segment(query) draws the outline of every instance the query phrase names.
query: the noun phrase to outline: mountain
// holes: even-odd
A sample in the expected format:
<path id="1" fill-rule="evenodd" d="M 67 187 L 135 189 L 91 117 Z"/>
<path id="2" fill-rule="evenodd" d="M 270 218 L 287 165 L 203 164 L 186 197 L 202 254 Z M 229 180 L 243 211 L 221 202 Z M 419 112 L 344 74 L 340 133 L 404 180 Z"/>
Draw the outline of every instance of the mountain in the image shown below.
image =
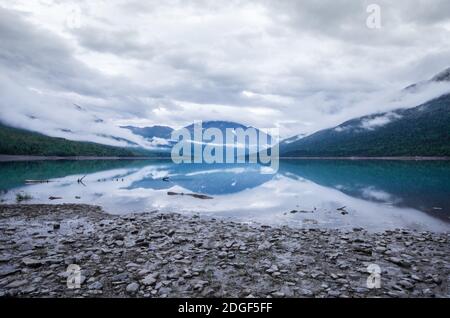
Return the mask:
<path id="1" fill-rule="evenodd" d="M 158 143 L 158 147 L 163 150 L 170 150 L 172 146 L 177 142 L 172 140 L 171 139 L 171 134 L 174 130 L 173 128 L 165 126 L 155 126 L 145 127 L 141 128 L 132 126 L 124 126 L 120 127 L 128 129 L 135 134 L 143 137 L 153 142 Z M 226 129 L 231 129 L 235 130 L 240 128 L 244 130 L 248 128 L 254 128 L 252 127 L 243 125 L 238 123 L 226 121 L 206 121 L 202 123 L 202 127 L 203 131 L 210 128 L 215 128 L 219 129 L 222 133 L 224 137 L 224 144 L 225 146 Z M 194 138 L 194 124 L 191 124 L 183 128 L 188 129 L 191 134 L 191 138 Z M 267 140 L 271 141 L 271 137 L 263 133 L 256 129 L 259 139 L 260 133 Z M 207 145 L 207 142 L 203 143 Z"/>
<path id="2" fill-rule="evenodd" d="M 432 77 L 431 79 L 410 85 L 403 90 L 412 92 L 416 91 L 421 88 L 422 88 L 427 85 L 434 83 L 446 82 L 450 82 L 450 67 L 449 67 Z"/>
<path id="3" fill-rule="evenodd" d="M 204 121 L 206 122 L 202 122 L 202 128 L 204 129 L 213 128 L 217 128 L 219 129 L 225 134 L 227 128 L 235 129 L 240 128 L 245 129 L 249 127 L 235 122 L 223 121 Z M 194 127 L 194 123 L 185 127 L 186 128 L 192 132 L 193 132 Z"/>
<path id="4" fill-rule="evenodd" d="M 267 139 L 264 140 L 271 140 L 271 136 L 268 135 L 256 128 L 251 126 L 246 126 L 242 124 L 233 122 L 223 121 L 205 121 L 207 122 L 202 122 L 202 129 L 205 130 L 211 128 L 215 128 L 219 129 L 222 133 L 224 138 L 224 143 L 225 145 L 226 131 L 227 129 L 231 129 L 236 132 L 236 129 L 241 129 L 246 130 L 250 128 L 255 129 L 255 130 L 257 134 L 257 140 L 259 140 L 259 137 L 262 136 Z M 186 128 L 190 131 L 192 136 L 193 136 L 194 130 L 194 124 L 184 127 Z"/>
<path id="5" fill-rule="evenodd" d="M 441 82 L 446 81 L 450 81 L 450 67 L 448 68 L 434 76 L 430 81 Z"/>
<path id="6" fill-rule="evenodd" d="M 168 156 L 171 149 L 174 144 L 171 140 L 171 134 L 174 129 L 170 127 L 166 126 L 161 126 L 157 125 L 155 126 L 146 127 L 140 128 L 142 127 L 128 126 L 120 126 L 123 128 L 130 130 L 133 134 L 138 135 L 143 137 L 149 141 L 162 153 L 161 156 Z"/>
<path id="7" fill-rule="evenodd" d="M 131 126 L 121 126 L 121 128 L 124 128 L 129 130 L 133 133 L 135 134 L 151 140 L 155 137 L 158 138 L 166 139 L 170 139 L 173 128 L 165 126 L 161 126 L 155 125 L 157 126 L 143 127 L 143 128 Z"/>
<path id="8" fill-rule="evenodd" d="M 305 137 L 301 135 L 292 137 L 284 140 L 280 143 L 280 156 L 291 157 L 337 157 L 360 156 L 376 157 L 381 156 L 450 156 L 450 94 L 445 94 L 416 107 L 407 109 L 400 109 L 388 112 L 373 114 L 353 119 L 335 127 L 322 130 Z M 401 92 L 417 92 L 436 83 L 450 83 L 450 67 L 429 79 L 409 86 Z"/>
<path id="9" fill-rule="evenodd" d="M 0 123 L 0 154 L 7 155 L 27 155 L 50 156 L 98 156 L 103 157 L 107 156 L 118 157 L 129 157 L 149 155 L 146 151 L 130 148 L 123 148 L 104 145 L 95 143 L 87 142 L 72 141 L 65 139 L 46 136 L 41 134 L 7 126 Z"/>
<path id="10" fill-rule="evenodd" d="M 336 127 L 319 131 L 311 135 L 289 143 L 285 141 L 280 143 L 280 155 L 286 157 L 313 157 L 317 156 L 332 157 L 365 156 L 371 157 L 380 156 L 450 156 L 450 93 L 427 102 L 417 107 L 370 115 L 350 120 Z M 439 79 L 449 76 L 444 74 Z"/>
<path id="11" fill-rule="evenodd" d="M 140 148 L 135 144 L 121 138 L 108 135 L 102 135 L 102 137 L 125 141 L 129 144 L 129 147 L 115 147 L 96 143 L 73 141 L 62 138 L 57 138 L 44 135 L 39 133 L 11 127 L 4 125 L 0 123 L 0 154 L 15 155 L 65 156 L 110 156 L 129 157 L 136 156 L 159 157 L 169 157 L 172 146 L 177 142 L 171 140 L 171 134 L 174 129 L 166 126 L 154 126 L 141 128 L 132 126 L 126 126 L 120 127 L 128 129 L 135 134 L 143 137 L 152 142 L 158 148 L 155 150 L 147 150 Z M 227 128 L 237 129 L 238 128 L 247 129 L 248 127 L 237 123 L 222 121 L 208 121 L 202 123 L 203 130 L 210 128 L 219 128 L 223 133 L 225 139 L 225 133 Z M 193 139 L 194 124 L 185 127 L 191 132 L 191 136 Z M 248 154 L 248 145 L 247 148 L 246 154 Z"/>
<path id="12" fill-rule="evenodd" d="M 297 141 L 305 137 L 307 135 L 305 134 L 298 134 L 300 135 L 296 135 L 292 137 L 285 139 L 282 141 L 283 145 L 287 145 Z"/>

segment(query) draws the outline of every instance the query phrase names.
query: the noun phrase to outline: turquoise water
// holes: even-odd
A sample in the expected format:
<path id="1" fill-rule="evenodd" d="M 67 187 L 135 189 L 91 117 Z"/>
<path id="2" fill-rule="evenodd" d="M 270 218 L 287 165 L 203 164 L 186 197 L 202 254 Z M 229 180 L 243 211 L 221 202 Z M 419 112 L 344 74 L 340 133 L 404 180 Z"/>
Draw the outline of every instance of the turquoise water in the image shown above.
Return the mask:
<path id="1" fill-rule="evenodd" d="M 280 170 L 275 174 L 262 174 L 268 168 L 255 164 L 187 164 L 177 165 L 168 160 L 116 161 L 94 160 L 90 161 L 53 161 L 0 163 L 0 182 L 1 200 L 5 203 L 15 203 L 17 193 L 23 192 L 33 196 L 27 203 L 84 203 L 102 205 L 107 212 L 115 214 L 158 210 L 167 212 L 194 213 L 246 222 L 309 227 L 345 228 L 362 227 L 375 231 L 398 227 L 422 230 L 446 231 L 450 230 L 450 161 L 372 161 L 328 160 L 284 160 L 280 162 Z M 167 195 L 168 191 L 180 193 L 202 193 L 213 198 L 204 200 L 189 196 Z M 43 179 L 52 181 L 48 183 L 26 185 L 26 179 Z M 62 198 L 57 200 L 49 200 L 50 196 Z M 76 182 L 84 175 L 83 183 Z"/>

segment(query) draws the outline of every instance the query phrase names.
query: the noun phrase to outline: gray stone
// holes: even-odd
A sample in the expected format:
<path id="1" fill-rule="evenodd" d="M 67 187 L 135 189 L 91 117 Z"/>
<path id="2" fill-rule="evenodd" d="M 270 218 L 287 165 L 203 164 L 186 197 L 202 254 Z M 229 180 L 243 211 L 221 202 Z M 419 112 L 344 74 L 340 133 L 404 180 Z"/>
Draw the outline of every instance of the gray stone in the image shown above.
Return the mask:
<path id="1" fill-rule="evenodd" d="M 1 256 L 0 257 L 0 263 L 12 261 L 11 260 L 14 258 L 10 255 L 3 255 Z"/>
<path id="2" fill-rule="evenodd" d="M 128 284 L 126 288 L 126 291 L 131 294 L 135 294 L 138 290 L 139 288 L 139 284 L 135 282 Z"/>
<path id="3" fill-rule="evenodd" d="M 223 258 L 222 259 L 227 257 L 227 252 L 221 251 L 223 252 L 219 252 L 218 255 L 219 258 Z"/>
<path id="4" fill-rule="evenodd" d="M 145 285 L 147 286 L 152 285 L 154 285 L 156 282 L 156 280 L 153 275 L 147 275 L 141 282 Z"/>
<path id="5" fill-rule="evenodd" d="M 129 275 L 129 274 L 125 272 L 123 273 L 122 273 L 115 275 L 111 277 L 111 280 L 114 282 L 126 281 L 128 279 Z"/>
<path id="6" fill-rule="evenodd" d="M 347 230 L 325 229 L 300 229 L 287 226 L 264 226 L 234 223 L 219 219 L 196 218 L 169 213 L 147 213 L 121 217 L 104 214 L 99 215 L 97 210 L 89 206 L 31 206 L 26 207 L 2 206 L 0 229 L 0 269 L 0 295 L 36 297 L 121 297 L 125 296 L 152 297 L 418 297 L 448 297 L 445 272 L 449 268 L 448 247 L 450 236 L 446 233 L 418 233 L 414 231 L 397 230 L 375 233 Z M 82 282 L 88 278 L 88 287 L 70 290 L 66 288 L 67 265 L 77 263 L 82 267 Z M 367 267 L 371 262 L 381 266 L 382 289 L 365 288 L 368 276 Z M 69 229 L 41 237 L 41 227 L 46 230 L 55 222 L 66 225 Z M 127 244 L 134 240 L 143 240 L 145 244 Z M 123 246 L 115 245 L 116 241 L 124 242 Z M 423 243 L 417 244 L 419 238 L 424 238 Z M 10 212 L 15 218 L 8 218 Z"/>
<path id="7" fill-rule="evenodd" d="M 3 277 L 8 276 L 14 274 L 21 271 L 20 270 L 17 266 L 10 265 L 6 265 L 8 266 L 2 266 L 0 269 L 0 277 Z"/>
<path id="8" fill-rule="evenodd" d="M 391 257 L 387 259 L 389 260 L 389 261 L 401 267 L 407 268 L 411 267 L 411 264 L 407 261 L 397 257 Z"/>
<path id="9" fill-rule="evenodd" d="M 272 296 L 279 298 L 285 297 L 285 293 L 281 292 L 277 291 L 279 292 L 274 292 L 273 291 Z"/>
<path id="10" fill-rule="evenodd" d="M 28 280 L 16 280 L 12 282 L 7 285 L 6 288 L 17 288 L 27 284 L 28 282 Z"/>
<path id="11" fill-rule="evenodd" d="M 22 263 L 27 266 L 30 267 L 34 267 L 32 268 L 38 267 L 42 265 L 42 262 L 39 260 L 27 257 L 26 257 L 22 259 Z"/>
<path id="12" fill-rule="evenodd" d="M 95 281 L 95 282 L 89 285 L 88 284 L 88 289 L 93 290 L 99 290 L 103 288 L 103 284 L 99 281 Z"/>

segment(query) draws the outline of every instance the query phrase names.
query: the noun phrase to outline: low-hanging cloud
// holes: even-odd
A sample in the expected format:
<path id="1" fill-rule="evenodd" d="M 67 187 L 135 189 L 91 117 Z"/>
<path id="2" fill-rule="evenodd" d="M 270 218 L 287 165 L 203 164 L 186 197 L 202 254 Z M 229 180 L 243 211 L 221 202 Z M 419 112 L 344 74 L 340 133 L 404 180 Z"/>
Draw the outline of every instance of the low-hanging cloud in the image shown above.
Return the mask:
<path id="1" fill-rule="evenodd" d="M 382 15 L 382 29 L 370 30 L 365 23 L 369 1 L 234 1 L 228 2 L 194 1 L 53 1 L 49 0 L 32 2 L 20 0 L 13 2 L 0 0 L 0 120 L 12 125 L 70 139 L 93 141 L 124 146 L 128 141 L 146 147 L 156 146 L 119 126 L 131 124 L 142 126 L 157 124 L 178 128 L 197 120 L 229 120 L 257 127 L 279 127 L 282 137 L 309 133 L 339 124 L 353 117 L 419 105 L 450 90 L 448 82 L 424 82 L 416 90 L 402 90 L 405 86 L 428 79 L 448 66 L 450 54 L 450 13 L 448 1 L 379 1 Z M 75 25 L 67 24 L 67 18 L 80 19 Z"/>

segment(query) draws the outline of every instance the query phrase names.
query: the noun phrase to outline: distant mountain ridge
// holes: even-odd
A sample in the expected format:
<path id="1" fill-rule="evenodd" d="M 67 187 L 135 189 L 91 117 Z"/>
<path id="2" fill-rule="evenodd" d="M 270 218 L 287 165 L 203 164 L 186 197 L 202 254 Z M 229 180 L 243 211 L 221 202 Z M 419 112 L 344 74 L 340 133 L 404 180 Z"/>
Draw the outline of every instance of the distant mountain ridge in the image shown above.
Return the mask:
<path id="1" fill-rule="evenodd" d="M 407 91 L 413 91 L 421 87 L 422 86 L 435 82 L 435 83 L 446 82 L 450 82 L 450 67 L 440 72 L 428 80 L 419 82 L 408 86 L 403 90 Z"/>
<path id="2" fill-rule="evenodd" d="M 87 156 L 110 157 L 132 157 L 148 155 L 148 153 L 140 151 L 139 149 L 123 148 L 88 142 L 71 141 L 66 139 L 46 136 L 41 134 L 21 129 L 10 127 L 0 123 L 0 154 L 7 155 L 25 155 L 48 156 L 60 156 L 64 157 L 73 156 Z"/>
<path id="3" fill-rule="evenodd" d="M 0 122 L 0 154 L 9 155 L 59 156 L 64 157 L 72 156 L 127 157 L 141 156 L 150 157 L 169 157 L 171 148 L 177 142 L 171 140 L 171 134 L 174 129 L 167 126 L 136 127 L 132 126 L 124 126 L 120 127 L 130 130 L 131 132 L 157 144 L 157 148 L 151 150 L 147 150 L 139 147 L 136 144 L 122 138 L 108 135 L 102 136 L 108 138 L 127 142 L 128 147 L 117 147 L 97 143 L 76 141 L 60 138 L 52 137 L 39 133 L 18 128 L 11 127 Z M 237 123 L 222 121 L 208 121 L 203 123 L 203 129 L 212 128 L 218 128 L 225 134 L 226 129 L 229 128 L 235 129 L 240 128 L 245 129 L 249 127 Z M 192 138 L 194 127 L 192 124 L 185 127 L 191 132 Z"/>
<path id="4" fill-rule="evenodd" d="M 162 126 L 157 125 L 153 126 L 147 127 L 140 128 L 142 127 L 128 126 L 121 126 L 121 128 L 124 128 L 129 130 L 133 133 L 148 139 L 152 139 L 155 137 L 165 139 L 170 139 L 173 128 L 166 126 Z"/>
<path id="5" fill-rule="evenodd" d="M 450 81 L 450 67 L 448 68 L 434 76 L 431 80 L 432 81 L 439 82 L 446 81 Z"/>
<path id="6" fill-rule="evenodd" d="M 135 134 L 143 137 L 150 141 L 156 142 L 164 140 L 167 142 L 159 145 L 160 148 L 169 150 L 177 141 L 171 139 L 171 135 L 174 130 L 173 128 L 166 126 L 156 126 L 142 127 L 126 126 L 122 126 L 122 128 L 126 128 Z M 233 129 L 234 131 L 237 129 L 241 129 L 245 130 L 249 128 L 255 128 L 259 135 L 264 136 L 270 143 L 271 137 L 258 129 L 250 126 L 246 126 L 242 124 L 234 122 L 213 120 L 214 121 L 205 121 L 201 123 L 203 131 L 210 128 L 214 128 L 218 129 L 222 132 L 224 139 L 224 143 L 225 145 L 226 129 Z M 191 137 L 194 138 L 194 123 L 184 127 L 191 133 Z"/>
<path id="7" fill-rule="evenodd" d="M 372 114 L 349 120 L 335 127 L 322 130 L 305 137 L 301 136 L 288 138 L 280 143 L 280 156 L 289 157 L 348 157 L 355 156 L 366 157 L 417 156 L 450 156 L 450 94 L 445 94 L 413 108 L 393 110 L 388 112 Z M 421 86 L 434 82 L 450 82 L 450 67 L 426 81 L 408 86 L 405 90 L 417 89 Z"/>
<path id="8" fill-rule="evenodd" d="M 139 127 L 128 125 L 130 126 L 121 126 L 121 127 L 129 130 L 135 134 L 143 137 L 149 139 L 156 137 L 158 138 L 169 139 L 171 138 L 171 134 L 175 129 L 168 126 L 159 126 L 159 125 L 144 127 Z M 234 122 L 226 121 L 213 120 L 201 122 L 203 129 L 214 128 L 218 128 L 225 134 L 227 128 L 235 129 L 242 128 L 242 129 L 255 128 L 251 126 L 246 126 L 242 124 Z M 194 123 L 193 123 L 183 127 L 188 129 L 192 134 L 194 130 Z"/>
<path id="9" fill-rule="evenodd" d="M 335 127 L 319 131 L 307 136 L 300 134 L 283 140 L 280 144 L 280 156 L 289 157 L 346 157 L 435 156 L 450 156 L 450 94 L 446 94 L 415 107 L 407 109 L 399 109 L 387 112 L 372 114 L 349 120 Z M 120 126 L 136 135 L 144 138 L 150 142 L 145 145 L 154 150 L 146 150 L 133 141 L 113 134 L 96 133 L 96 136 L 125 143 L 128 147 L 115 147 L 97 143 L 73 141 L 69 140 L 72 133 L 75 137 L 76 132 L 66 128 L 59 129 L 67 134 L 67 139 L 51 137 L 34 132 L 10 127 L 0 123 L 0 153 L 4 154 L 80 156 L 132 156 L 139 155 L 168 157 L 172 148 L 177 141 L 170 138 L 174 128 L 168 126 L 158 125 L 148 127 Z M 450 84 L 450 67 L 429 79 L 406 87 L 401 93 L 420 92 L 434 83 L 444 83 L 444 92 L 446 83 Z M 225 138 L 227 128 L 245 130 L 253 127 L 230 121 L 211 120 L 202 122 L 203 129 L 218 128 Z M 86 116 L 88 123 L 101 125 L 104 120 L 81 106 L 74 104 L 75 109 Z M 190 131 L 193 139 L 194 123 L 185 127 Z M 263 134 L 268 140 L 270 145 L 272 140 L 271 136 Z M 225 139 L 223 145 L 230 147 Z M 30 115 L 30 119 L 36 119 L 35 115 Z"/>
<path id="10" fill-rule="evenodd" d="M 320 131 L 291 143 L 281 142 L 280 147 L 280 155 L 287 157 L 314 157 L 318 156 L 331 157 L 364 156 L 450 156 L 450 93 L 416 107 L 365 116 L 347 121 L 338 126 Z"/>

